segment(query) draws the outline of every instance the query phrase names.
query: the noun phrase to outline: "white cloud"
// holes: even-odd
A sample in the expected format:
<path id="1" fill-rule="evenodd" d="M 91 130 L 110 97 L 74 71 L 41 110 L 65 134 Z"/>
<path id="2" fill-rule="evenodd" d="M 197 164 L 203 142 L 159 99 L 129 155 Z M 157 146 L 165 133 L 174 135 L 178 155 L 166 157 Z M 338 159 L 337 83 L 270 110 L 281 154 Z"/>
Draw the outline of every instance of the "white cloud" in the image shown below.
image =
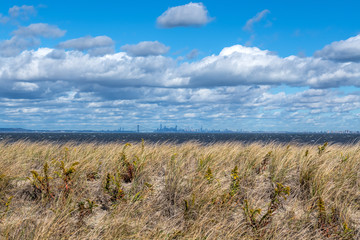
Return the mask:
<path id="1" fill-rule="evenodd" d="M 59 49 L 60 48 L 69 49 L 73 49 L 81 51 L 82 51 L 95 48 L 114 47 L 114 42 L 110 37 L 106 36 L 96 36 L 98 37 L 84 36 L 86 37 L 82 37 L 65 41 L 58 44 Z"/>
<path id="2" fill-rule="evenodd" d="M 169 51 L 170 47 L 166 46 L 163 44 L 157 41 L 144 41 L 134 45 L 130 45 L 128 44 L 121 47 L 122 50 L 126 51 L 129 55 L 134 56 L 154 56 L 166 54 Z"/>
<path id="3" fill-rule="evenodd" d="M 22 38 L 15 36 L 14 35 L 11 39 L 0 42 L 0 56 L 8 57 L 15 56 L 22 52 L 24 50 L 30 47 L 36 46 L 40 44 L 40 42 L 38 39 L 30 38 Z"/>
<path id="4" fill-rule="evenodd" d="M 201 26 L 209 23 L 212 19 L 208 16 L 208 12 L 205 6 L 201 3 L 194 3 L 190 2 L 189 4 L 169 8 L 169 9 L 165 11 L 162 15 L 157 18 L 157 23 L 160 27 L 167 28 L 182 27 L 197 26 Z"/>
<path id="5" fill-rule="evenodd" d="M 13 90 L 19 90 L 30 91 L 34 91 L 39 89 L 39 86 L 37 84 L 29 82 L 16 82 L 15 84 L 14 82 Z"/>
<path id="6" fill-rule="evenodd" d="M 110 37 L 106 36 L 99 36 L 95 37 L 89 36 L 84 36 L 86 37 L 82 37 L 65 41 L 58 44 L 58 48 L 68 49 L 72 49 L 80 51 L 86 51 L 92 56 L 101 56 L 114 53 L 114 47 L 115 43 L 114 42 Z"/>
<path id="7" fill-rule="evenodd" d="M 325 46 L 322 50 L 316 51 L 314 55 L 316 57 L 322 57 L 320 58 L 331 60 L 345 62 L 359 62 L 360 60 L 360 35 L 357 35 L 357 36 L 349 38 L 349 39 L 338 41 Z"/>
<path id="8" fill-rule="evenodd" d="M 108 93 L 112 92 L 116 99 L 109 99 L 106 91 L 102 92 L 103 96 L 99 98 L 96 92 L 89 93 L 78 91 L 67 92 L 65 86 L 63 94 L 50 98 L 27 101 L 23 98 L 18 100 L 8 100 L 0 99 L 2 104 L 7 101 L 8 105 L 0 105 L 0 112 L 9 119 L 21 121 L 29 120 L 38 124 L 48 120 L 56 127 L 63 126 L 57 124 L 61 123 L 70 128 L 84 124 L 91 128 L 98 126 L 103 129 L 109 126 L 131 126 L 135 127 L 135 123 L 150 129 L 157 126 L 158 120 L 175 123 L 181 126 L 188 121 L 188 117 L 193 119 L 192 125 L 201 123 L 207 127 L 229 126 L 249 130 L 256 124 L 254 120 L 261 119 L 266 122 L 266 127 L 270 123 L 282 130 L 287 127 L 292 130 L 298 130 L 309 129 L 308 123 L 319 126 L 335 122 L 334 115 L 339 114 L 338 120 L 344 116 L 348 118 L 358 118 L 355 111 L 360 107 L 360 97 L 355 94 L 344 96 L 333 90 L 316 90 L 312 89 L 289 94 L 282 92 L 275 94 L 270 93 L 268 88 L 241 87 L 221 87 L 205 89 L 173 88 L 168 89 L 164 88 L 131 87 L 122 90 L 111 87 L 107 88 Z M 33 115 L 31 109 L 38 109 Z M 317 127 L 312 130 L 319 130 Z"/>
<path id="9" fill-rule="evenodd" d="M 266 15 L 270 13 L 271 12 L 267 9 L 264 10 L 258 13 L 252 18 L 248 20 L 243 28 L 243 30 L 250 31 L 254 30 L 253 29 L 253 25 L 257 22 L 261 21 L 262 19 L 266 17 Z"/>
<path id="10" fill-rule="evenodd" d="M 186 118 L 195 118 L 197 115 L 194 113 L 185 113 L 184 116 Z"/>
<path id="11" fill-rule="evenodd" d="M 36 50 L 20 50 L 40 43 L 36 37 L 24 38 L 15 34 L 12 39 L 0 42 L 0 51 L 4 55 L 7 50 L 10 58 L 0 57 L 0 114 L 5 119 L 20 123 L 27 122 L 45 126 L 51 122 L 56 127 L 70 128 L 84 124 L 87 128 L 117 128 L 120 122 L 129 125 L 136 123 L 145 125 L 150 122 L 154 124 L 158 121 L 187 122 L 190 117 L 195 125 L 208 120 L 217 129 L 219 125 L 232 127 L 235 122 L 239 122 L 238 128 L 256 128 L 256 120 L 262 119 L 258 127 L 274 125 L 290 129 L 309 129 L 309 125 L 324 128 L 336 124 L 339 128 L 351 122 L 355 127 L 359 120 L 357 111 L 360 107 L 360 96 L 358 92 L 344 94 L 332 87 L 349 86 L 360 87 L 360 63 L 331 61 L 313 57 L 302 58 L 295 56 L 281 57 L 267 50 L 237 45 L 225 48 L 218 54 L 211 55 L 198 60 L 179 62 L 170 57 L 161 56 L 161 50 L 153 50 L 149 52 L 155 42 L 147 44 L 127 45 L 134 47 L 128 53 L 122 52 L 101 55 L 101 49 L 112 45 L 112 41 L 94 41 L 94 37 L 87 41 L 66 41 L 67 46 L 62 49 L 40 48 Z M 272 91 L 278 86 L 285 87 L 285 92 Z M 286 93 L 290 85 L 292 92 Z M 99 51 L 99 55 L 90 52 Z"/>
<path id="12" fill-rule="evenodd" d="M 307 86 L 321 88 L 326 88 L 342 86 L 360 86 L 360 64 L 356 63 L 345 64 L 327 61 L 314 58 L 301 58 L 294 56 L 282 58 L 266 50 L 261 50 L 255 47 L 246 47 L 239 45 L 224 48 L 219 55 L 212 55 L 190 64 L 183 64 L 180 68 L 183 77 L 190 77 L 189 86 L 222 86 L 245 85 L 259 84 L 264 85 L 268 84 L 272 85 Z"/>
<path id="13" fill-rule="evenodd" d="M 21 18 L 25 19 L 25 20 L 29 18 L 29 16 L 35 16 L 37 12 L 33 6 L 24 5 L 20 6 L 16 6 L 16 5 L 14 6 L 8 10 L 9 16 L 13 18 Z"/>
<path id="14" fill-rule="evenodd" d="M 360 96 L 354 93 L 349 94 L 344 96 L 335 90 L 325 89 L 311 89 L 300 92 L 297 92 L 293 94 L 286 94 L 282 92 L 281 94 L 264 94 L 263 105 L 275 106 L 279 109 L 283 109 L 289 111 L 295 112 L 300 111 L 309 111 L 312 113 L 328 113 L 330 112 L 335 113 L 335 112 L 339 113 L 351 111 L 359 109 L 360 105 Z"/>
<path id="15" fill-rule="evenodd" d="M 360 63 L 348 63 L 334 62 L 311 57 L 303 58 L 292 56 L 282 58 L 267 50 L 261 50 L 255 47 L 246 47 L 238 45 L 222 49 L 219 55 L 212 55 L 191 63 L 185 62 L 178 65 L 173 58 L 161 56 L 150 56 L 160 52 L 143 48 L 137 48 L 131 49 L 133 55 L 144 55 L 140 58 L 122 52 L 100 56 L 94 56 L 77 51 L 62 51 L 45 48 L 41 48 L 35 51 L 26 51 L 10 59 L 0 58 L 0 80 L 4 78 L 18 81 L 29 80 L 40 80 L 55 81 L 60 80 L 69 81 L 73 84 L 77 83 L 88 84 L 111 85 L 120 87 L 133 86 L 174 87 L 183 87 L 187 88 L 200 87 L 209 88 L 219 86 L 283 85 L 292 86 L 307 86 L 317 88 L 329 88 L 343 86 L 360 86 Z M 2 49 L 8 49 L 4 45 Z"/>
<path id="16" fill-rule="evenodd" d="M 65 35 L 66 31 L 60 29 L 56 26 L 43 23 L 39 23 L 35 24 L 30 24 L 30 25 L 26 27 L 20 26 L 17 30 L 13 31 L 13 34 L 17 36 L 26 37 L 37 37 L 56 38 L 61 37 Z"/>
<path id="17" fill-rule="evenodd" d="M 64 80 L 69 81 L 73 84 L 84 84 L 88 81 L 88 83 L 97 83 L 101 85 L 105 85 L 110 84 L 120 86 L 163 85 L 166 81 L 176 77 L 171 73 L 171 69 L 175 66 L 175 61 L 170 58 L 159 56 L 151 56 L 144 58 L 133 58 L 122 52 L 110 55 L 89 57 L 89 55 L 78 51 L 66 51 L 65 56 L 62 54 L 54 53 L 54 49 L 41 48 L 35 51 L 25 51 L 15 57 L 10 59 L 0 58 L 0 80 L 4 78 L 16 80 L 46 80 L 51 81 Z"/>
<path id="18" fill-rule="evenodd" d="M 2 41 L 0 43 L 0 56 L 9 57 L 15 56 L 21 53 L 22 51 L 32 47 L 40 46 L 40 37 L 53 38 L 60 37 L 64 35 L 66 31 L 60 29 L 56 26 L 46 24 L 42 23 L 37 24 L 32 24 L 26 27 L 21 26 L 16 30 L 12 32 L 13 36 L 11 39 Z"/>
<path id="19" fill-rule="evenodd" d="M 350 63 L 336 62 L 313 57 L 303 58 L 292 56 L 283 58 L 269 51 L 253 47 L 235 45 L 224 49 L 217 55 L 211 55 L 196 61 L 180 63 L 170 57 L 154 56 L 135 57 L 126 53 L 122 52 L 100 56 L 95 56 L 84 52 L 60 49 L 40 48 L 36 50 L 24 51 L 14 56 L 15 52 L 6 53 L 13 56 L 9 58 L 0 57 L 0 98 L 5 96 L 11 99 L 49 99 L 56 98 L 60 101 L 66 92 L 70 90 L 78 93 L 73 95 L 74 102 L 81 95 L 90 94 L 94 104 L 105 99 L 125 99 L 137 101 L 144 103 L 157 103 L 171 106 L 184 104 L 194 109 L 183 110 L 182 114 L 191 113 L 201 105 L 232 104 L 240 104 L 242 109 L 257 107 L 271 111 L 271 109 L 287 109 L 287 111 L 297 111 L 311 109 L 315 113 L 321 113 L 334 108 L 337 112 L 353 110 L 360 107 L 360 99 L 354 94 L 349 97 L 339 97 L 340 94 L 328 89 L 343 86 L 360 86 L 360 63 L 354 62 Z M 323 89 L 311 89 L 300 94 L 289 95 L 284 93 L 272 94 L 269 91 L 270 86 L 282 86 L 321 88 Z M 0 50 L 4 56 L 7 48 L 13 51 L 18 43 L 17 52 L 31 43 L 20 43 L 15 35 L 11 41 L 0 44 Z M 94 48 L 98 49 L 97 45 L 93 44 Z"/>

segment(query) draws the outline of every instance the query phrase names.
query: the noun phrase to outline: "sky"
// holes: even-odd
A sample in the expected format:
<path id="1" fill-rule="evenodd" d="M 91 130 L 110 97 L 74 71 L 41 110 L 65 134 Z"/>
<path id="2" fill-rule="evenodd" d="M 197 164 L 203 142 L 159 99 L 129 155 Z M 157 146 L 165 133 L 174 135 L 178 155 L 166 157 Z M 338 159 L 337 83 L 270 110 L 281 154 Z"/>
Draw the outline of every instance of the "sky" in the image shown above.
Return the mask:
<path id="1" fill-rule="evenodd" d="M 241 1 L 233 0 L 192 2 L 176 0 L 98 1 L 52 1 L 48 0 L 20 1 L 0 1 L 0 128 L 25 128 L 39 130 L 114 130 L 123 128 L 134 131 L 139 124 L 142 131 L 151 131 L 161 124 L 169 127 L 221 129 L 252 131 L 360 131 L 360 16 L 358 12 L 360 2 L 355 0 L 333 1 L 284 1 Z"/>

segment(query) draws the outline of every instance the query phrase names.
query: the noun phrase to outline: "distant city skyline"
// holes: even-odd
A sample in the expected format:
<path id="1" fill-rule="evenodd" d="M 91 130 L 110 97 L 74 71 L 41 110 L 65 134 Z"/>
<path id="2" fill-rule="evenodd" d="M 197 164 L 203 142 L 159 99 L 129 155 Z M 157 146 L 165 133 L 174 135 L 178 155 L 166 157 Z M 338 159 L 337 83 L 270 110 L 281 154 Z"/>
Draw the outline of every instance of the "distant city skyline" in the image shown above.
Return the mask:
<path id="1" fill-rule="evenodd" d="M 100 130 L 95 130 L 87 129 L 83 130 L 65 129 L 62 130 L 58 129 L 51 130 L 39 129 L 10 128 L 0 128 L 0 133 L 9 133 L 14 132 L 18 133 L 25 132 L 30 132 L 28 133 L 37 132 L 50 133 L 63 132 L 82 133 L 91 132 L 120 133 L 240 133 L 238 134 L 245 133 L 328 133 L 351 134 L 360 134 L 360 131 L 347 130 L 333 131 L 335 130 L 319 131 L 268 131 L 252 130 L 254 131 L 239 129 L 235 130 L 227 129 L 220 129 L 196 128 L 192 127 L 184 128 L 178 128 L 178 126 L 172 127 L 168 127 L 166 126 L 155 129 L 145 128 L 144 130 L 140 125 L 136 125 L 136 129 L 129 128 L 129 129 L 124 128 L 120 128 L 115 130 L 104 129 Z"/>
<path id="2" fill-rule="evenodd" d="M 36 0 L 29 2 L 15 0 L 0 2 L 0 128 L 23 128 L 39 130 L 116 130 L 122 128 L 140 132 L 158 128 L 160 124 L 183 129 L 206 129 L 279 132 L 284 131 L 294 132 L 360 131 L 360 26 L 359 1 L 352 0 L 336 1 L 273 1 L 257 0 L 249 2 L 225 0 L 221 1 L 207 0 L 196 2 L 179 0 L 137 1 L 62 1 Z"/>

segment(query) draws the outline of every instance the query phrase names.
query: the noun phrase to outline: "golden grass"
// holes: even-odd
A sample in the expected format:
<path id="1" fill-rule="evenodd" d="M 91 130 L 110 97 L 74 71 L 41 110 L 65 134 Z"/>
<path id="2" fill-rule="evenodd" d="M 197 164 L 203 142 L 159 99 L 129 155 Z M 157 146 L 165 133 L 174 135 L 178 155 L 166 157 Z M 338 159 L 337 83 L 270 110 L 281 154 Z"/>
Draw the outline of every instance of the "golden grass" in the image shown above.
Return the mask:
<path id="1" fill-rule="evenodd" d="M 234 142 L 205 145 L 194 142 L 179 144 L 165 143 L 161 144 L 137 143 L 130 145 L 119 144 L 71 143 L 59 144 L 43 142 L 37 143 L 19 141 L 14 143 L 0 142 L 0 238 L 5 239 L 360 239 L 360 145 L 333 145 L 320 147 L 312 145 L 284 145 L 275 143 L 265 144 L 245 144 Z"/>

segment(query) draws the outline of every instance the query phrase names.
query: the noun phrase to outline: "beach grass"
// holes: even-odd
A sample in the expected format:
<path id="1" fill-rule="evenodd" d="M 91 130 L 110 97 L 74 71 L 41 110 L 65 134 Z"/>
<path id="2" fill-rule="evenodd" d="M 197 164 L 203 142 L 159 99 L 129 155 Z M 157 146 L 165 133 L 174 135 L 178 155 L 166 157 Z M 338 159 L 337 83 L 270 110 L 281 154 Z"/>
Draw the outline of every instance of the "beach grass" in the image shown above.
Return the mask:
<path id="1" fill-rule="evenodd" d="M 335 144 L 309 145 L 270 143 L 257 143 L 247 144 L 236 142 L 205 144 L 190 142 L 180 144 L 170 143 L 79 143 L 73 142 L 61 143 L 17 141 L 11 142 L 2 141 L 0 147 L 0 239 L 7 239 L 360 239 L 360 144 L 339 145 Z"/>

